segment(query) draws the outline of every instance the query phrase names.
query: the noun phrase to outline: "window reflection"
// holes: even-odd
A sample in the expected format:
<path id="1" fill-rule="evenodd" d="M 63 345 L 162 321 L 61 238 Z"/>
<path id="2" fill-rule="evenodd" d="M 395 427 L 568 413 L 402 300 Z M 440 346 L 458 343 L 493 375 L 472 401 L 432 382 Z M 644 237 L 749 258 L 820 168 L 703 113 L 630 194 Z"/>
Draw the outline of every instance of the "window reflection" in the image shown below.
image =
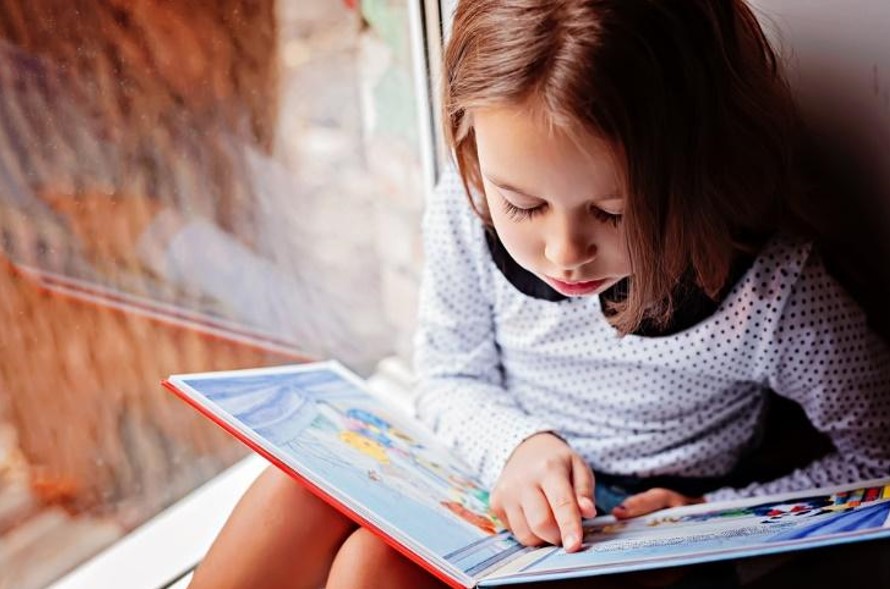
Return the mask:
<path id="1" fill-rule="evenodd" d="M 381 219 L 384 201 L 419 177 L 409 64 L 348 3 L 227 0 L 210 2 L 73 2 L 0 0 L 0 260 L 0 321 L 0 540 L 22 538 L 25 529 L 53 542 L 21 542 L 0 555 L 0 586 L 40 587 L 244 455 L 240 447 L 157 385 L 169 373 L 235 368 L 335 356 L 364 374 L 392 350 L 401 326 L 393 325 L 393 302 L 382 299 L 416 257 L 412 243 L 389 243 L 397 262 L 381 261 L 380 234 L 393 226 L 392 216 Z M 396 39 L 406 30 L 404 3 L 378 3 L 376 17 Z M 413 227 L 420 204 L 412 201 L 399 214 L 398 227 Z M 401 170 L 402 186 L 380 171 L 384 165 Z"/>

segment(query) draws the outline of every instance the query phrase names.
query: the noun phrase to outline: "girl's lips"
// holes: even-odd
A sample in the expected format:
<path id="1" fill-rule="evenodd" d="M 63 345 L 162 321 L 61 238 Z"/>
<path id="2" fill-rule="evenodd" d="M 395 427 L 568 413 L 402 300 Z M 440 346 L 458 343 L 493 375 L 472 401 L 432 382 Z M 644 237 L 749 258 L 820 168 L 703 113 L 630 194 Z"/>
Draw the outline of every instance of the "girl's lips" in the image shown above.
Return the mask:
<path id="1" fill-rule="evenodd" d="M 566 282 L 547 276 L 544 278 L 553 288 L 562 294 L 568 296 L 580 296 L 593 294 L 599 290 L 607 281 L 606 279 L 578 282 Z"/>

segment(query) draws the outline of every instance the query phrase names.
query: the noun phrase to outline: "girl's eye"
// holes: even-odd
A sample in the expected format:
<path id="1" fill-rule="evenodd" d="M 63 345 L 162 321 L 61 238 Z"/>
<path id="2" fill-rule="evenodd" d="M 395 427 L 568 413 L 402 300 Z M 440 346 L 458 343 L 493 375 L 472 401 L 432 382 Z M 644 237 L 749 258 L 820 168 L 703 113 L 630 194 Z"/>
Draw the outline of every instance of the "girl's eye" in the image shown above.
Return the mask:
<path id="1" fill-rule="evenodd" d="M 514 221 L 521 221 L 529 219 L 544 211 L 546 205 L 543 204 L 527 208 L 518 207 L 502 196 L 501 201 L 505 213 Z M 608 212 L 596 207 L 591 207 L 591 213 L 599 222 L 608 223 L 615 227 L 619 225 L 622 219 L 622 215 Z"/>
<path id="2" fill-rule="evenodd" d="M 591 212 L 596 219 L 602 222 L 612 224 L 615 228 L 619 225 L 622 219 L 622 214 L 611 213 L 595 207 L 593 207 Z"/>
<path id="3" fill-rule="evenodd" d="M 539 213 L 542 212 L 545 205 L 544 204 L 529 208 L 520 208 L 503 198 L 500 198 L 505 213 L 514 221 L 521 221 L 532 218 Z"/>

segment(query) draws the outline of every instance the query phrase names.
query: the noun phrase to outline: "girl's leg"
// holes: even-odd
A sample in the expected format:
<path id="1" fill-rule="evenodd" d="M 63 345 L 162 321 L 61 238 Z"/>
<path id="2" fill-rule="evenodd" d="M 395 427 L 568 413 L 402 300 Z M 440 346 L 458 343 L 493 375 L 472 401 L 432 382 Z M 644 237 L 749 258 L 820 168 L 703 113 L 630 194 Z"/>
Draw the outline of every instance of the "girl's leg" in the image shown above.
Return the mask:
<path id="1" fill-rule="evenodd" d="M 383 587 L 390 589 L 441 589 L 447 586 L 389 546 L 371 532 L 363 528 L 359 528 L 350 535 L 337 554 L 325 587 L 327 589 L 375 589 Z"/>
<path id="2" fill-rule="evenodd" d="M 198 568 L 189 589 L 317 589 L 322 586 L 338 548 L 357 526 L 275 467 L 269 467 L 254 483 L 239 502 L 204 560 Z"/>

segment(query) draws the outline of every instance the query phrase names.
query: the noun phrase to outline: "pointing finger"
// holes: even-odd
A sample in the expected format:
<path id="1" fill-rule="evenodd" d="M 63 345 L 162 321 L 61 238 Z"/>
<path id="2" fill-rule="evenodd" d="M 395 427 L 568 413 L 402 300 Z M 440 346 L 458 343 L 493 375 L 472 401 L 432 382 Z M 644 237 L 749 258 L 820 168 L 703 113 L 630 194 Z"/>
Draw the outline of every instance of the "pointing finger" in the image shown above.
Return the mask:
<path id="1" fill-rule="evenodd" d="M 588 464 L 579 455 L 574 455 L 572 461 L 572 473 L 573 485 L 581 514 L 583 517 L 590 518 L 596 516 L 596 511 L 593 499 L 595 481 L 593 473 Z"/>
<path id="2" fill-rule="evenodd" d="M 574 488 L 568 479 L 563 476 L 552 476 L 545 480 L 542 488 L 552 511 L 560 532 L 563 547 L 570 552 L 578 550 L 581 546 L 582 540 L 581 514 Z"/>

